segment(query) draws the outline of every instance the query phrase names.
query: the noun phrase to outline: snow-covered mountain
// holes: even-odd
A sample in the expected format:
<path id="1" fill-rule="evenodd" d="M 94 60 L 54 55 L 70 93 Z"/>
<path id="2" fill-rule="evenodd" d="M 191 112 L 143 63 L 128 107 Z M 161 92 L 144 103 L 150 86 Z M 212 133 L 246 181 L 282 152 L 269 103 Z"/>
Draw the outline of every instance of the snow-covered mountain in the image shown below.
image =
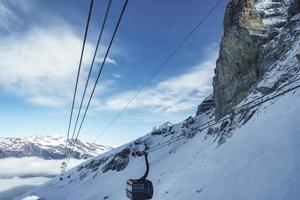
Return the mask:
<path id="1" fill-rule="evenodd" d="M 65 156 L 65 149 L 66 139 L 61 136 L 34 136 L 36 137 L 20 138 L 16 138 L 0 137 L 0 158 L 19 157 L 17 158 L 24 157 L 32 156 L 39 157 L 45 159 L 63 159 Z M 111 149 L 111 147 L 106 145 L 101 145 L 93 143 L 84 143 L 79 140 L 75 141 L 68 140 L 69 147 L 75 143 L 75 147 L 71 157 L 78 159 L 92 157 L 103 153 Z"/>
<path id="2" fill-rule="evenodd" d="M 277 200 L 298 200 L 300 196 L 300 133 L 300 5 L 300 0 L 232 0 L 227 7 L 224 22 L 224 34 L 221 45 L 213 82 L 214 92 L 199 105 L 196 115 L 176 124 L 166 123 L 157 127 L 143 137 L 91 159 L 65 173 L 67 178 L 62 181 L 57 177 L 20 198 L 29 197 L 50 200 L 62 199 L 67 200 L 87 200 L 102 199 L 115 200 L 126 199 L 125 187 L 128 178 L 139 178 L 144 174 L 145 166 L 142 151 L 146 148 L 149 152 L 150 172 L 148 178 L 154 183 L 154 199 L 165 200 L 197 200 L 201 199 L 212 200 L 264 200 L 268 199 Z"/>

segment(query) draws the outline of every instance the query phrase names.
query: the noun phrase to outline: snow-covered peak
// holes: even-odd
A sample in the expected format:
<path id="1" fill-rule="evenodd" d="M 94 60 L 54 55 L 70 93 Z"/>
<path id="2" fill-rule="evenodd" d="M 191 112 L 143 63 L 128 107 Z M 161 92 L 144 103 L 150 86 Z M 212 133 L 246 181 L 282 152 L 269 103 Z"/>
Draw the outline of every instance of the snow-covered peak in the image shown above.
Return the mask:
<path id="1" fill-rule="evenodd" d="M 151 132 L 152 135 L 159 135 L 169 131 L 172 129 L 172 123 L 168 121 L 163 124 L 162 125 L 153 127 L 152 131 Z"/>
<path id="2" fill-rule="evenodd" d="M 222 116 L 221 121 L 216 120 L 215 113 L 216 108 L 212 98 L 208 98 L 200 107 L 195 117 L 189 117 L 181 123 L 173 124 L 167 123 L 154 128 L 152 132 L 134 141 L 95 157 L 66 172 L 65 178 L 61 181 L 58 176 L 40 187 L 17 199 L 19 200 L 32 195 L 37 196 L 41 199 L 87 200 L 101 199 L 112 200 L 126 199 L 125 189 L 127 180 L 133 178 L 139 178 L 145 173 L 145 162 L 141 152 L 146 148 L 149 152 L 150 171 L 148 177 L 154 184 L 154 199 L 165 200 L 183 199 L 194 200 L 204 199 L 211 200 L 235 200 L 239 199 L 248 200 L 263 200 L 267 199 L 278 200 L 298 200 L 300 195 L 299 187 L 300 183 L 300 161 L 299 157 L 300 151 L 300 116 L 300 88 L 300 35 L 298 22 L 299 18 L 296 14 L 289 24 L 278 29 L 278 34 L 266 41 L 259 52 L 261 59 L 260 64 L 265 70 L 263 75 L 253 83 L 245 93 L 245 97 L 231 111 Z M 266 5 L 277 2 L 289 2 L 287 1 L 279 1 L 259 0 L 262 10 L 268 10 Z M 242 58 L 246 57 L 245 48 L 241 48 L 238 55 Z M 247 58 L 245 64 L 249 63 Z"/>
<path id="3" fill-rule="evenodd" d="M 66 141 L 65 137 L 57 135 L 51 136 L 33 136 L 25 138 L 18 138 L 0 137 L 0 158 L 13 157 L 20 157 L 35 156 L 40 157 L 46 159 L 61 159 L 65 157 L 65 147 Z M 69 140 L 67 144 L 75 144 L 74 152 L 71 157 L 79 159 L 82 158 L 86 158 L 98 155 L 103 153 L 112 148 L 107 145 L 101 145 L 93 143 L 84 143 L 78 140 L 77 141 L 73 140 L 73 141 Z"/>

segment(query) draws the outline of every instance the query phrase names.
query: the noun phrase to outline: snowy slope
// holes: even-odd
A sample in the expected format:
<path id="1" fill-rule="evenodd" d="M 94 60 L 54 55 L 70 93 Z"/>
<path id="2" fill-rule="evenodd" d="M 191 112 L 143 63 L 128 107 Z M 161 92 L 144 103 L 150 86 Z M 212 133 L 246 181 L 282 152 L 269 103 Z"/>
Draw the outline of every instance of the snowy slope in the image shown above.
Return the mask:
<path id="1" fill-rule="evenodd" d="M 23 157 L 34 156 L 39 157 L 45 159 L 60 159 L 64 158 L 65 154 L 65 147 L 66 141 L 64 137 L 60 136 L 36 136 L 38 137 L 18 138 L 6 138 L 0 137 L 0 158 L 15 157 Z M 111 147 L 104 145 L 100 145 L 92 143 L 84 143 L 78 140 L 75 145 L 74 152 L 71 157 L 78 158 L 85 158 L 93 156 L 98 155 L 106 151 L 111 149 Z M 69 140 L 69 144 L 74 143 L 74 142 Z"/>
<path id="2" fill-rule="evenodd" d="M 269 0 L 256 0 L 256 7 L 263 20 L 264 25 L 269 26 L 281 26 L 287 21 L 288 15 L 287 11 L 288 7 L 291 3 L 291 1 L 287 1 Z"/>
<path id="3" fill-rule="evenodd" d="M 160 199 L 169 200 L 178 199 L 182 200 L 187 199 L 191 200 L 204 199 L 217 200 L 221 199 L 226 200 L 238 199 L 261 200 L 269 199 L 278 200 L 297 200 L 300 195 L 298 188 L 300 184 L 300 137 L 299 133 L 300 127 L 300 104 L 294 103 L 300 100 L 300 90 L 294 93 L 290 93 L 271 103 L 264 105 L 265 109 L 261 109 L 248 123 L 235 131 L 234 136 L 223 145 L 219 146 L 214 141 L 214 137 L 206 137 L 206 133 L 198 134 L 191 139 L 185 139 L 154 152 L 149 155 L 151 168 L 149 176 L 155 186 L 155 194 L 153 199 Z M 137 178 L 143 174 L 144 162 L 141 157 L 130 161 L 127 167 L 122 172 L 110 171 L 103 173 L 99 170 L 92 172 L 92 168 L 78 172 L 76 168 L 69 172 L 71 176 L 70 180 L 60 181 L 56 178 L 31 193 L 49 200 L 70 199 L 70 200 L 81 199 L 89 200 L 109 198 L 114 200 L 125 199 L 125 183 L 128 178 Z M 160 140 L 164 136 L 157 136 L 156 140 Z"/>
<path id="4" fill-rule="evenodd" d="M 140 155 L 145 145 L 150 151 L 163 144 L 167 144 L 149 154 L 150 168 L 149 179 L 153 181 L 154 187 L 154 200 L 197 200 L 201 199 L 214 200 L 264 200 L 268 199 L 277 200 L 298 200 L 300 195 L 299 187 L 300 183 L 300 132 L 300 88 L 291 91 L 269 101 L 264 101 L 300 84 L 300 73 L 300 13 L 292 18 L 288 24 L 278 29 L 278 34 L 273 36 L 263 47 L 262 51 L 263 59 L 261 63 L 267 70 L 263 77 L 252 88 L 245 99 L 236 106 L 236 110 L 230 115 L 225 116 L 220 123 L 214 125 L 214 107 L 209 106 L 194 117 L 190 117 L 178 124 L 173 125 L 168 122 L 161 126 L 156 127 L 148 134 L 134 141 L 89 160 L 67 172 L 66 176 L 71 175 L 62 181 L 57 177 L 31 192 L 16 199 L 22 199 L 27 196 L 36 196 L 46 200 L 84 200 L 105 199 L 114 200 L 127 199 L 125 193 L 126 180 L 130 178 L 138 178 L 143 175 L 145 168 L 144 160 Z M 211 126 L 204 129 L 201 125 L 209 122 Z M 257 106 L 252 106 L 259 102 L 263 102 Z M 167 141 L 175 141 L 168 145 Z M 248 105 L 242 108 L 239 107 L 246 104 Z M 265 0 L 260 2 L 271 2 Z"/>
<path id="5" fill-rule="evenodd" d="M 226 200 L 263 200 L 267 199 L 278 200 L 297 200 L 300 195 L 299 187 L 300 183 L 300 137 L 299 133 L 300 127 L 300 103 L 300 89 L 268 102 L 255 109 L 255 112 L 251 119 L 245 119 L 240 115 L 235 117 L 232 128 L 234 129 L 226 139 L 226 143 L 220 145 L 219 141 L 223 136 L 216 130 L 220 130 L 223 125 L 215 125 L 212 132 L 205 130 L 194 135 L 185 135 L 184 139 L 153 152 L 149 156 L 151 168 L 148 178 L 154 182 L 155 192 L 153 199 L 174 200 L 195 200 L 202 199 L 217 200 L 221 199 Z M 213 112 L 200 114 L 196 117 L 179 124 L 173 126 L 172 130 L 166 130 L 159 132 L 155 129 L 154 134 L 149 134 L 133 143 L 125 145 L 99 156 L 94 160 L 101 161 L 97 167 L 90 160 L 68 172 L 72 178 L 61 181 L 56 178 L 27 195 L 36 195 L 47 200 L 80 200 L 109 199 L 113 200 L 126 199 L 125 192 L 125 184 L 127 179 L 140 177 L 145 169 L 143 157 L 135 158 L 131 155 L 128 165 L 125 164 L 124 169 L 119 171 L 113 170 L 105 170 L 116 152 L 120 152 L 127 147 L 133 152 L 137 149 L 141 149 L 141 141 L 145 141 L 150 149 L 181 134 L 186 130 L 196 128 L 213 116 Z M 286 71 L 277 71 L 277 76 L 271 76 L 267 74 L 265 78 L 260 84 L 269 84 Z M 257 92 L 251 94 L 242 104 L 258 96 Z M 114 164 L 122 163 L 127 158 L 124 157 Z M 283 89 L 292 88 L 292 84 Z M 275 94 L 271 92 L 267 98 Z M 294 77 L 300 77 L 296 73 Z M 271 70 L 269 74 L 275 73 Z"/>

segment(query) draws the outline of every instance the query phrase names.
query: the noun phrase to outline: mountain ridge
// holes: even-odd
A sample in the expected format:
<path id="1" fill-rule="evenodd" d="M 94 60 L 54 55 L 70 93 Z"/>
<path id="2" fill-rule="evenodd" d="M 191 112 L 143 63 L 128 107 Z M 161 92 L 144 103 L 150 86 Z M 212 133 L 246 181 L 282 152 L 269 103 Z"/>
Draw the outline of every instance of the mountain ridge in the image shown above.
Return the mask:
<path id="1" fill-rule="evenodd" d="M 34 156 L 39 157 L 45 159 L 61 159 L 65 158 L 65 147 L 66 141 L 65 137 L 57 135 L 53 136 L 33 136 L 25 138 L 0 137 L 0 158 L 19 157 L 29 157 Z M 84 159 L 98 155 L 103 153 L 113 148 L 107 145 L 101 145 L 93 143 L 85 143 L 78 140 L 77 141 L 68 139 L 68 151 L 71 144 L 75 144 L 74 151 L 70 157 L 77 159 Z"/>
<path id="2" fill-rule="evenodd" d="M 154 183 L 154 199 L 170 200 L 177 199 L 181 200 L 185 199 L 194 200 L 204 199 L 211 200 L 263 200 L 267 199 L 278 200 L 298 200 L 300 193 L 299 189 L 300 181 L 300 161 L 299 157 L 300 149 L 299 121 L 300 105 L 300 84 L 300 12 L 294 4 L 299 0 L 232 0 L 228 5 L 223 23 L 231 27 L 224 26 L 224 35 L 217 66 L 214 93 L 204 100 L 199 106 L 196 114 L 177 124 L 168 122 L 156 127 L 146 135 L 85 162 L 65 173 L 67 178 L 61 181 L 56 177 L 44 185 L 19 198 L 32 195 L 51 200 L 62 198 L 69 200 L 80 200 L 107 199 L 115 200 L 126 199 L 125 189 L 127 180 L 131 178 L 140 178 L 146 169 L 142 153 L 145 148 L 149 151 L 150 172 L 148 178 Z M 265 34 L 260 33 L 264 28 L 269 29 Z M 238 23 L 234 20 L 235 16 L 239 16 Z M 240 60 L 238 66 L 234 59 Z M 289 11 L 293 4 L 293 12 Z M 222 82 L 224 78 L 226 83 Z"/>

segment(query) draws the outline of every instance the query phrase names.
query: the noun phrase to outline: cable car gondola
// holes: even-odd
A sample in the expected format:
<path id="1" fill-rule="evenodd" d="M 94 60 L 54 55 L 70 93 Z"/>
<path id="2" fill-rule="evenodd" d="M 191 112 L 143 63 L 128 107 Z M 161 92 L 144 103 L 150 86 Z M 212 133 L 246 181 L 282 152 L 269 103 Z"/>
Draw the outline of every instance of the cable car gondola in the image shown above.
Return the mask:
<path id="1" fill-rule="evenodd" d="M 145 153 L 144 154 L 146 165 L 146 171 L 144 175 L 144 176 L 139 179 L 129 179 L 127 182 L 126 193 L 128 198 L 132 200 L 147 200 L 152 199 L 153 193 L 153 185 L 151 181 L 149 180 L 147 180 L 147 178 L 149 171 L 148 155 L 149 154 Z"/>

